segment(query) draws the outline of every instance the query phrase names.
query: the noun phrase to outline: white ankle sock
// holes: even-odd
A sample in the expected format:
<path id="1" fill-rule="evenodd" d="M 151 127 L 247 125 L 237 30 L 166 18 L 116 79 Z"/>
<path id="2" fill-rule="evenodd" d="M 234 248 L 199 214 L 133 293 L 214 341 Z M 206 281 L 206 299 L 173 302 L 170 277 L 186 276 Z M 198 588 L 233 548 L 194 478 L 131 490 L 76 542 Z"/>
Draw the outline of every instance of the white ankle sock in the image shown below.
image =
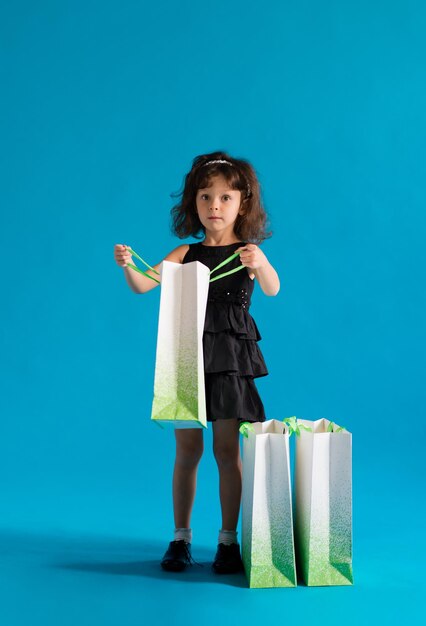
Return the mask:
<path id="1" fill-rule="evenodd" d="M 222 543 L 226 545 L 230 545 L 233 543 L 238 544 L 237 535 L 237 531 L 231 530 L 226 530 L 220 529 L 219 534 L 218 543 Z"/>
<path id="2" fill-rule="evenodd" d="M 192 529 L 188 528 L 175 528 L 174 535 L 174 539 L 175 541 L 182 540 L 182 539 L 187 543 L 191 543 L 192 541 Z"/>

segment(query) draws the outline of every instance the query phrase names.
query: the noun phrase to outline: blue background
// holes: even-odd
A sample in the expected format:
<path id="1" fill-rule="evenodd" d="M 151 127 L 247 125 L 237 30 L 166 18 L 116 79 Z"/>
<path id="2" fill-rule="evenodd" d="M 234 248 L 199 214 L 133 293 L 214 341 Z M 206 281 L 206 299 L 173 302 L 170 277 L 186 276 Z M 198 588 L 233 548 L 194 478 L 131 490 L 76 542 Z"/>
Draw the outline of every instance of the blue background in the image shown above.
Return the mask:
<path id="1" fill-rule="evenodd" d="M 175 624 L 228 623 L 297 618 L 304 623 L 394 623 L 417 619 L 424 580 L 424 491 L 425 217 L 425 5 L 419 1 L 266 0 L 259 5 L 242 2 L 157 2 L 82 0 L 33 3 L 18 0 L 1 6 L 0 184 L 2 263 L 0 434 L 1 613 L 4 625 L 168 623 L 167 609 L 173 609 Z M 174 437 L 150 424 L 159 289 L 143 296 L 132 294 L 113 258 L 113 244 L 126 242 L 154 264 L 180 242 L 170 234 L 170 208 L 195 155 L 219 149 L 250 160 L 258 173 L 274 234 L 262 247 L 282 279 L 278 297 L 266 298 L 257 285 L 252 312 L 263 336 L 261 346 L 271 374 L 258 383 L 269 417 L 330 418 L 353 432 L 355 587 L 248 590 L 242 577 L 219 579 L 208 572 L 220 524 L 217 473 L 208 430 L 192 523 L 194 557 L 206 565 L 182 576 L 164 576 L 157 564 L 173 532 L 171 497 Z"/>

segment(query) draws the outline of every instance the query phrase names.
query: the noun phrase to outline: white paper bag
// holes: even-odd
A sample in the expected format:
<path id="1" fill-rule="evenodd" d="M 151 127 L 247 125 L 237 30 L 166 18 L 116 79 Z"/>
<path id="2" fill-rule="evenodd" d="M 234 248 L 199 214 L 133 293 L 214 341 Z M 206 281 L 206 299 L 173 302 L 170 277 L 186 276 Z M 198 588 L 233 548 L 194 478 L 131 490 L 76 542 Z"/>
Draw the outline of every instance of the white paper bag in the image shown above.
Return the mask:
<path id="1" fill-rule="evenodd" d="M 203 346 L 202 342 L 209 285 L 209 268 L 197 261 L 185 264 L 163 261 L 161 268 L 161 292 L 157 344 L 153 402 L 151 419 L 160 424 L 170 424 L 177 428 L 188 428 L 207 427 L 204 372 Z"/>
<path id="2" fill-rule="evenodd" d="M 312 428 L 312 432 L 302 431 L 296 439 L 295 502 L 295 531 L 297 566 L 307 586 L 346 585 L 353 585 L 352 561 L 352 434 L 345 430 L 338 432 L 326 432 L 330 422 L 325 419 L 311 421 L 300 419 L 298 423 Z"/>
<path id="3" fill-rule="evenodd" d="M 268 420 L 262 423 L 253 423 L 254 432 L 248 432 L 248 437 L 243 439 L 243 477 L 242 500 L 242 557 L 250 587 L 294 587 L 297 582 L 296 578 L 290 476 L 288 428 L 279 420 Z"/>

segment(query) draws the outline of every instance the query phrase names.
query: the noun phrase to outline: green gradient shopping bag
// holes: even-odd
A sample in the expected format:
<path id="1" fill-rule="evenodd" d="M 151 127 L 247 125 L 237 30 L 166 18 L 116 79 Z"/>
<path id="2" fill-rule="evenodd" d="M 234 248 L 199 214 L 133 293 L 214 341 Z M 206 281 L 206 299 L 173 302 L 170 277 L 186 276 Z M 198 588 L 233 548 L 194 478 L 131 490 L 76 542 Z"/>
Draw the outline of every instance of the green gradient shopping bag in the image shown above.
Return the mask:
<path id="1" fill-rule="evenodd" d="M 298 420 L 298 423 L 312 428 L 312 432 L 302 431 L 296 441 L 295 494 L 295 537 L 297 566 L 307 586 L 346 585 L 353 585 L 352 558 L 352 434 L 324 418 L 314 421 Z"/>
<path id="2" fill-rule="evenodd" d="M 151 419 L 160 425 L 169 424 L 176 428 L 190 428 L 207 427 L 205 393 L 203 343 L 202 343 L 209 286 L 209 283 L 246 268 L 242 265 L 211 277 L 221 268 L 240 255 L 237 251 L 212 270 L 198 261 L 182 264 L 166 261 L 161 264 L 160 280 L 132 264 L 128 264 L 132 269 L 161 284 L 161 294 L 158 327 L 153 401 Z M 158 275 L 156 271 L 132 250 L 130 251 L 149 269 Z"/>
<path id="3" fill-rule="evenodd" d="M 188 428 L 207 427 L 204 378 L 203 351 L 202 341 L 209 284 L 210 269 L 198 261 L 185 264 L 163 261 L 161 268 L 161 294 L 158 327 L 153 401 L 151 419 L 160 424 L 170 424 L 177 428 Z"/>
<path id="4" fill-rule="evenodd" d="M 293 587 L 297 585 L 295 563 L 289 454 L 289 427 L 279 420 L 268 420 L 262 423 L 254 423 L 248 428 L 239 428 L 244 435 L 243 444 L 242 528 L 242 559 L 250 588 L 281 587 Z"/>

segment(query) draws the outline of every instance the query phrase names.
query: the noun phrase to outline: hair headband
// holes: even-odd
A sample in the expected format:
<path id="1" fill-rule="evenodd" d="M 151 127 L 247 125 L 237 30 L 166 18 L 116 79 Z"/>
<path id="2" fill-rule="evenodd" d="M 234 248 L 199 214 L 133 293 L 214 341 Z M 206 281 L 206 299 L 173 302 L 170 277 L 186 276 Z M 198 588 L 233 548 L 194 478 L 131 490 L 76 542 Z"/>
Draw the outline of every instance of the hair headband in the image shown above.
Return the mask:
<path id="1" fill-rule="evenodd" d="M 223 164 L 227 164 L 233 167 L 234 167 L 234 164 L 227 160 L 221 159 L 214 159 L 216 160 L 211 160 L 207 162 L 202 164 L 201 167 L 217 163 Z M 248 198 L 251 194 L 251 189 L 248 180 L 244 177 L 246 182 L 247 188 L 247 196 Z"/>

